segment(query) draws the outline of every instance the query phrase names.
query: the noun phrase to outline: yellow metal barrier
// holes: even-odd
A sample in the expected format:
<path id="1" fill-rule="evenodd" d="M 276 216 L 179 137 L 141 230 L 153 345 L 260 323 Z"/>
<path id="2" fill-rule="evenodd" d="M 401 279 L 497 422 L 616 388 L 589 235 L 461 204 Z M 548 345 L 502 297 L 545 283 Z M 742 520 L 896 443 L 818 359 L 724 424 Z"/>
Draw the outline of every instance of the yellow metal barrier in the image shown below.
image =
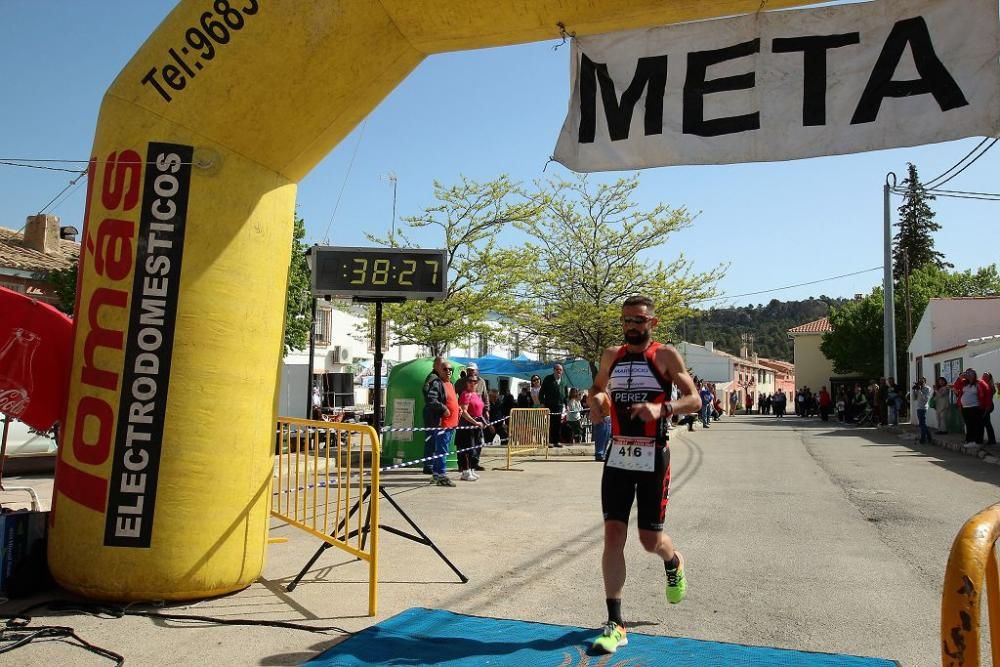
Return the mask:
<path id="1" fill-rule="evenodd" d="M 548 443 L 550 412 L 545 408 L 515 408 L 510 413 L 508 442 L 507 443 L 507 464 L 503 470 L 522 470 L 512 467 L 513 456 L 537 451 L 544 448 L 546 461 L 548 457 Z"/>
<path id="2" fill-rule="evenodd" d="M 978 667 L 980 663 L 980 618 L 982 586 L 985 578 L 993 665 L 1000 665 L 1000 575 L 995 554 L 995 546 L 1000 534 L 1000 502 L 983 510 L 966 522 L 954 540 L 947 565 L 942 596 L 941 627 L 942 663 L 943 667 Z"/>
<path id="3" fill-rule="evenodd" d="M 271 515 L 369 563 L 369 615 L 375 616 L 377 608 L 377 569 L 378 553 L 380 444 L 375 429 L 366 425 L 287 418 L 278 418 L 276 432 L 276 450 Z M 365 546 L 368 531 L 371 538 Z"/>

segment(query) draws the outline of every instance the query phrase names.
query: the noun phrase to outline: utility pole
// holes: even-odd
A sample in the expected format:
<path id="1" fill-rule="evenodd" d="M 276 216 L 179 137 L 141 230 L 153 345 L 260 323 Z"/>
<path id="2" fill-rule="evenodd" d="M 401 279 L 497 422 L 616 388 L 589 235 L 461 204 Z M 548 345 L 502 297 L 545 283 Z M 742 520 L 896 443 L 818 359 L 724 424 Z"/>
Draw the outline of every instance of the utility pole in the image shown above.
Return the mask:
<path id="1" fill-rule="evenodd" d="M 903 257 L 904 265 L 904 284 L 906 304 L 907 346 L 911 342 L 913 333 L 912 330 L 912 310 L 910 288 L 909 282 L 910 272 L 908 257 L 908 253 L 904 253 Z"/>
<path id="2" fill-rule="evenodd" d="M 896 176 L 892 171 L 887 174 L 883 190 L 884 200 L 884 332 L 883 342 L 884 362 L 884 374 L 886 378 L 895 377 L 896 352 L 895 347 L 894 297 L 893 280 L 891 217 L 890 206 L 890 195 L 891 189 L 896 187 Z"/>

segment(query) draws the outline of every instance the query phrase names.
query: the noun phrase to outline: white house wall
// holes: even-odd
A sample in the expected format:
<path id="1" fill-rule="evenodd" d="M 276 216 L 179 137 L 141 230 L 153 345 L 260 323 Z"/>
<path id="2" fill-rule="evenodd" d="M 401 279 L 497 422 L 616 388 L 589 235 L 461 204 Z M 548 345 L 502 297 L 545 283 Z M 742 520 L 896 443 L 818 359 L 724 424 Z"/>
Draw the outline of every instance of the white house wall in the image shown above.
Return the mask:
<path id="1" fill-rule="evenodd" d="M 932 385 L 934 380 L 934 363 L 962 357 L 964 368 L 976 365 L 965 357 L 977 351 L 964 349 L 945 353 L 930 359 L 929 354 L 962 345 L 973 339 L 990 336 L 1000 333 L 1000 298 L 957 298 L 953 299 L 931 299 L 916 329 L 908 349 L 908 365 L 911 379 L 917 378 L 916 363 L 918 357 L 924 357 L 922 373 Z M 979 353 L 986 348 L 978 348 Z M 989 370 L 984 366 L 981 370 Z"/>
<path id="2" fill-rule="evenodd" d="M 706 381 L 717 383 L 730 382 L 733 378 L 732 364 L 728 357 L 709 350 L 703 346 L 685 342 L 679 342 L 676 346 L 684 359 L 686 365 L 693 374 Z"/>
<path id="3" fill-rule="evenodd" d="M 1000 297 L 996 298 L 963 298 L 931 299 L 922 317 L 920 326 L 924 325 L 924 320 L 928 320 L 930 335 L 929 348 L 925 351 L 935 351 L 962 344 L 971 339 L 992 335 L 1000 331 Z"/>

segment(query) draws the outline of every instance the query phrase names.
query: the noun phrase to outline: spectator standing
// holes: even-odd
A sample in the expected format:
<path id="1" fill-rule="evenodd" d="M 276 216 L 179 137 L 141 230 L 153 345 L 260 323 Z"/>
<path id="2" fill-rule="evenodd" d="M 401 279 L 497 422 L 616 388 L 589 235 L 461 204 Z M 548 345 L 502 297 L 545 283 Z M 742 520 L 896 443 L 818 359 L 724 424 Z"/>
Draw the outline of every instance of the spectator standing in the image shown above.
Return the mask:
<path id="1" fill-rule="evenodd" d="M 595 460 L 601 462 L 605 460 L 608 444 L 610 440 L 612 422 L 610 414 L 611 405 L 606 394 L 599 393 L 588 398 L 591 412 L 591 417 L 595 446 Z"/>
<path id="2" fill-rule="evenodd" d="M 787 402 L 787 398 L 783 390 L 780 390 L 772 396 L 772 405 L 776 418 L 783 418 L 785 415 L 786 406 Z"/>
<path id="3" fill-rule="evenodd" d="M 532 403 L 531 407 L 543 407 L 540 396 L 541 386 L 541 378 L 537 375 L 533 375 L 530 380 L 529 392 Z"/>
<path id="4" fill-rule="evenodd" d="M 704 428 L 709 428 L 713 397 L 707 383 L 702 383 L 699 393 L 701 401 L 700 417 Z"/>
<path id="5" fill-rule="evenodd" d="M 753 397 L 748 389 L 745 399 L 745 404 L 746 414 L 748 415 L 752 414 L 753 402 Z"/>
<path id="6" fill-rule="evenodd" d="M 827 390 L 826 386 L 822 386 L 818 396 L 818 400 L 820 416 L 822 421 L 828 421 L 829 416 L 832 403 L 832 398 Z"/>
<path id="7" fill-rule="evenodd" d="M 480 423 L 488 423 L 491 419 L 488 383 L 479 374 L 478 366 L 475 362 L 471 362 L 466 366 L 465 373 L 465 377 L 456 384 L 456 393 L 460 396 L 469 388 L 479 396 L 480 401 L 484 406 L 481 414 L 477 416 Z M 480 451 L 478 448 L 472 458 L 474 465 L 474 471 L 483 471 L 484 469 L 479 463 L 479 457 Z"/>
<path id="8" fill-rule="evenodd" d="M 887 405 L 888 423 L 893 426 L 897 426 L 899 422 L 899 417 L 901 401 L 901 394 L 894 378 L 890 377 L 887 381 L 886 401 Z"/>
<path id="9" fill-rule="evenodd" d="M 479 479 L 476 471 L 479 466 L 479 448 L 481 444 L 483 417 L 485 406 L 475 387 L 474 381 L 464 383 L 463 390 L 458 397 L 458 403 L 461 417 L 459 425 L 463 427 L 456 432 L 456 449 L 460 452 L 458 456 L 459 468 L 462 481 L 475 481 Z"/>
<path id="10" fill-rule="evenodd" d="M 995 386 L 994 378 L 991 373 L 987 371 L 982 374 L 981 380 L 986 383 L 989 390 L 990 398 L 984 412 L 984 427 L 986 435 L 986 444 L 994 445 L 997 444 L 994 428 L 992 424 L 992 416 L 995 404 L 993 398 Z"/>
<path id="11" fill-rule="evenodd" d="M 516 403 L 516 408 L 530 408 L 534 407 L 529 385 L 521 385 Z"/>
<path id="12" fill-rule="evenodd" d="M 956 381 L 953 387 L 959 401 L 966 430 L 965 446 L 983 444 L 983 419 L 988 403 L 992 403 L 992 388 L 987 386 L 986 382 L 978 378 L 975 370 L 969 367 Z"/>
<path id="13" fill-rule="evenodd" d="M 582 406 L 577 388 L 570 388 L 566 408 L 566 415 L 567 425 L 570 431 L 572 442 L 575 443 L 580 442 L 582 438 L 581 420 Z"/>
<path id="14" fill-rule="evenodd" d="M 947 415 L 947 411 L 950 406 L 950 399 L 952 391 L 947 381 L 944 377 L 938 377 L 935 382 L 934 391 L 934 408 L 936 412 L 937 424 L 937 433 L 942 435 L 947 433 L 946 423 Z"/>
<path id="15" fill-rule="evenodd" d="M 837 417 L 839 422 L 846 422 L 846 407 L 847 405 L 845 388 L 840 386 L 837 393 L 836 406 Z"/>
<path id="16" fill-rule="evenodd" d="M 500 420 L 504 418 L 500 392 L 496 389 L 489 389 L 489 413 L 494 416 L 495 423 L 489 425 L 484 428 L 485 442 L 491 442 L 497 437 L 505 440 L 507 436 L 506 427 L 506 422 Z"/>
<path id="17" fill-rule="evenodd" d="M 875 389 L 872 401 L 876 415 L 876 420 L 879 425 L 887 425 L 888 421 L 888 398 L 889 388 L 885 377 L 880 377 L 877 385 Z"/>
<path id="18" fill-rule="evenodd" d="M 730 394 L 730 415 L 734 415 L 737 413 L 739 402 L 738 392 L 734 391 Z"/>
<path id="19" fill-rule="evenodd" d="M 458 401 L 454 386 L 451 381 L 452 368 L 451 363 L 439 356 L 434 359 L 433 371 L 428 376 L 423 386 L 424 406 L 423 414 L 425 426 L 438 428 L 428 434 L 434 458 L 431 463 L 432 483 L 437 486 L 454 487 L 455 483 L 447 476 L 445 469 L 445 459 L 448 453 L 453 429 L 458 425 L 459 413 Z M 425 456 L 429 456 L 427 449 L 425 444 Z"/>
<path id="20" fill-rule="evenodd" d="M 502 383 L 500 387 L 500 412 L 494 416 L 494 419 L 502 419 L 509 418 L 511 410 L 515 407 L 516 404 L 515 399 L 510 392 L 509 384 Z M 490 414 L 494 414 L 492 409 Z"/>
<path id="21" fill-rule="evenodd" d="M 477 364 L 475 362 L 471 362 L 467 365 L 461 380 L 455 384 L 456 393 L 460 396 L 466 389 L 466 385 L 471 385 L 472 389 L 480 398 L 484 405 L 484 411 L 482 416 L 485 421 L 490 421 L 489 398 L 489 389 L 486 380 L 480 376 Z"/>
<path id="22" fill-rule="evenodd" d="M 319 387 L 314 384 L 311 398 L 312 406 L 312 420 L 322 420 L 322 399 Z"/>
<path id="23" fill-rule="evenodd" d="M 911 392 L 911 397 L 914 403 L 914 407 L 917 416 L 920 436 L 919 442 L 922 444 L 929 443 L 931 439 L 926 420 L 927 406 L 931 397 L 932 393 L 930 388 L 926 386 L 926 379 L 921 376 L 913 386 Z"/>
<path id="24" fill-rule="evenodd" d="M 560 440 L 560 435 L 562 420 L 568 393 L 568 387 L 565 379 L 563 365 L 556 363 L 553 368 L 553 373 L 546 376 L 541 385 L 539 396 L 542 406 L 548 409 L 550 413 L 549 441 L 551 447 L 562 447 Z"/>

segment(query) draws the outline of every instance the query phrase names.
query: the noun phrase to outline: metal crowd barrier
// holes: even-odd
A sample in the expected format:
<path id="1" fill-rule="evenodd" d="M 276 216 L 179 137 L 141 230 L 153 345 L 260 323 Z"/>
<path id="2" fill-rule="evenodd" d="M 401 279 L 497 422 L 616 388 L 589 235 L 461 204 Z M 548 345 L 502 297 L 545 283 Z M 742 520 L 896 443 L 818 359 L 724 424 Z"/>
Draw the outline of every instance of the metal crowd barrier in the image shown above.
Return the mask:
<path id="1" fill-rule="evenodd" d="M 377 607 L 377 571 L 378 551 L 380 446 L 377 434 L 370 425 L 320 421 L 281 417 L 277 420 L 274 476 L 271 515 L 322 540 L 330 545 L 367 562 L 369 566 L 369 615 L 375 616 Z"/>
<path id="2" fill-rule="evenodd" d="M 941 626 L 942 665 L 946 667 L 956 666 L 975 667 L 980 666 L 980 617 L 984 579 L 987 603 L 993 665 L 1000 665 L 1000 574 L 995 553 L 995 546 L 1000 536 L 1000 502 L 983 510 L 966 522 L 954 540 L 947 564 L 942 595 Z"/>
<path id="3" fill-rule="evenodd" d="M 550 412 L 545 408 L 514 408 L 510 414 L 507 448 L 506 467 L 502 470 L 522 470 L 512 467 L 513 456 L 522 455 L 544 449 L 545 458 L 548 459 Z"/>

